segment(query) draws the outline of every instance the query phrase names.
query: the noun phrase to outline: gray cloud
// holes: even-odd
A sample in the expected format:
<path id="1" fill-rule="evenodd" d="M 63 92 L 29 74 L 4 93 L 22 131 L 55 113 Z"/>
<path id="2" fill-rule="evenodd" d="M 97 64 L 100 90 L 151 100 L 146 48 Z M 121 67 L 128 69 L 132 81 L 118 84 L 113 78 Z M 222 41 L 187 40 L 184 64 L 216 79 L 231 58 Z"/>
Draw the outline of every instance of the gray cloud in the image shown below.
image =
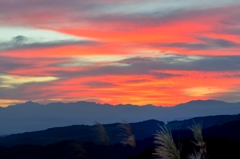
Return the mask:
<path id="1" fill-rule="evenodd" d="M 236 3 L 233 5 L 226 5 L 220 6 L 212 5 L 198 6 L 196 9 L 196 6 L 188 6 L 183 7 L 179 6 L 178 8 L 176 7 L 171 8 L 171 7 L 162 8 L 158 10 L 154 10 L 151 12 L 134 13 L 134 12 L 130 13 L 122 12 L 116 13 L 89 15 L 85 17 L 87 21 L 96 23 L 98 22 L 111 24 L 118 24 L 113 26 L 121 30 L 135 30 L 136 28 L 140 28 L 150 26 L 166 26 L 174 24 L 179 22 L 196 21 L 196 19 L 201 19 L 204 17 L 209 17 L 209 15 L 213 16 L 219 16 L 220 14 L 224 14 L 222 17 L 222 21 L 232 21 L 227 23 L 230 25 L 234 22 L 238 22 L 238 17 L 240 16 L 240 12 L 238 10 L 240 3 Z M 125 28 L 118 27 L 119 23 L 128 23 L 132 25 Z M 209 29 L 209 32 L 216 32 L 216 28 L 212 29 Z M 116 7 L 116 4 L 112 4 L 108 7 Z M 99 10 L 94 10 L 97 12 Z M 221 23 L 221 21 L 218 22 Z"/>
<path id="2" fill-rule="evenodd" d="M 46 70 L 46 74 L 48 71 L 47 71 L 48 69 L 46 68 L 53 67 L 55 66 L 53 65 L 58 65 L 62 63 L 67 63 L 71 61 L 71 60 L 72 59 L 63 57 L 64 58 L 56 58 L 58 57 L 52 58 L 39 58 L 41 57 L 35 58 L 25 58 L 4 56 L 0 56 L 0 73 L 2 72 L 6 72 L 13 71 L 17 69 L 22 70 L 20 69 L 27 70 L 30 68 L 32 69 L 33 68 Z M 41 64 L 41 65 L 38 64 L 42 63 Z M 29 76 L 31 76 L 30 73 Z"/>
<path id="3" fill-rule="evenodd" d="M 151 46 L 158 47 L 171 47 L 182 48 L 192 50 L 192 49 L 197 50 L 204 50 L 219 49 L 235 47 L 240 47 L 240 44 L 233 42 L 229 40 L 221 39 L 212 38 L 208 37 L 200 37 L 196 39 L 203 41 L 201 42 L 203 43 L 180 43 L 178 42 L 174 43 L 156 44 L 150 44 Z"/>
<path id="4" fill-rule="evenodd" d="M 31 64 L 27 63 L 25 63 L 23 59 L 16 58 L 4 56 L 0 56 L 0 70 L 3 71 L 8 71 L 19 68 L 26 68 L 32 66 Z"/>
<path id="5" fill-rule="evenodd" d="M 77 76 L 92 76 L 109 75 L 149 75 L 154 76 L 158 78 L 169 78 L 175 76 L 180 76 L 178 75 L 171 74 L 169 73 L 155 72 L 151 72 L 152 69 L 154 69 L 154 66 L 148 65 L 141 64 L 143 65 L 140 65 L 142 66 L 133 64 L 134 65 L 126 66 L 105 66 L 99 67 L 92 69 L 90 69 L 86 71 L 82 71 L 77 74 Z"/>
<path id="6" fill-rule="evenodd" d="M 238 43 L 233 42 L 229 40 L 221 39 L 212 38 L 208 37 L 200 37 L 199 39 L 206 43 L 206 44 L 210 44 L 211 45 L 214 47 L 214 46 L 219 48 L 223 48 L 234 47 L 240 46 Z"/>
<path id="7" fill-rule="evenodd" d="M 80 84 L 86 85 L 86 86 L 95 88 L 95 87 L 99 88 L 100 87 L 110 87 L 117 86 L 115 84 L 108 82 L 100 82 L 94 81 L 96 82 L 88 82 L 82 83 Z"/>
<path id="8" fill-rule="evenodd" d="M 209 71 L 227 71 L 240 70 L 240 56 L 190 56 L 177 55 L 173 56 L 160 58 L 152 58 L 152 60 L 148 59 L 150 58 L 144 59 L 147 61 L 141 60 L 145 62 L 140 62 L 139 58 L 135 58 L 119 61 L 121 63 L 128 63 L 128 65 L 130 60 L 131 62 L 131 67 L 135 67 L 139 69 L 140 70 L 145 69 L 143 68 L 150 70 L 188 70 Z"/>
<path id="9" fill-rule="evenodd" d="M 150 80 L 142 79 L 136 79 L 134 80 L 127 80 L 127 83 L 140 83 L 149 81 Z"/>
<path id="10" fill-rule="evenodd" d="M 240 35 L 240 28 L 227 28 L 225 29 L 224 29 L 218 32 L 219 33 L 221 33 L 224 34 L 222 33 L 235 35 Z"/>
<path id="11" fill-rule="evenodd" d="M 89 76 L 112 75 L 151 75 L 160 78 L 168 78 L 179 75 L 161 72 L 156 72 L 156 70 L 161 71 L 170 70 L 203 71 L 228 71 L 235 72 L 240 71 L 240 56 L 195 56 L 173 55 L 164 55 L 166 56 L 151 58 L 153 57 L 135 57 L 122 60 L 112 63 L 98 66 L 93 63 L 92 65 L 67 67 L 61 66 L 67 63 L 75 63 L 74 59 L 68 58 L 33 58 L 29 59 L 12 57 L 0 56 L 0 67 L 1 71 L 7 73 L 15 70 L 22 69 L 26 70 L 29 68 L 42 69 L 47 74 L 53 76 L 62 77 L 63 79 L 68 78 L 80 77 Z M 221 76 L 229 77 L 234 77 L 234 74 L 222 74 Z M 42 63 L 43 60 L 44 65 L 38 65 L 38 63 Z M 39 75 L 36 72 L 35 76 Z M 239 76 L 237 73 L 235 76 Z M 53 68 L 55 69 L 48 69 Z"/>
<path id="12" fill-rule="evenodd" d="M 152 62 L 154 58 L 146 57 L 142 58 L 144 57 L 135 57 L 126 59 L 120 61 L 120 63 L 130 64 L 135 63 L 147 63 Z"/>
<path id="13" fill-rule="evenodd" d="M 95 41 L 85 40 L 61 40 L 57 41 L 43 42 L 39 41 L 37 42 L 33 39 L 29 38 L 25 36 L 19 35 L 20 36 L 13 37 L 11 41 L 3 42 L 0 43 L 0 51 L 2 50 L 6 51 L 4 50 L 22 49 L 40 48 L 49 47 L 53 47 L 71 45 L 81 45 L 88 46 L 95 45 L 99 45 L 100 43 Z"/>
<path id="14" fill-rule="evenodd" d="M 23 44 L 27 41 L 27 37 L 20 35 L 15 37 L 11 39 L 13 40 L 10 42 L 12 45 L 17 47 L 20 46 L 25 45 Z"/>
<path id="15" fill-rule="evenodd" d="M 0 22 L 2 21 L 3 23 L 27 26 L 42 25 L 49 26 L 49 25 L 58 27 L 59 26 L 69 25 L 69 21 L 71 22 L 71 25 L 78 23 L 80 23 L 89 16 L 94 14 L 99 15 L 96 11 L 100 9 L 109 8 L 111 4 L 115 4 L 120 2 L 114 1 L 109 1 L 105 4 L 104 1 L 88 0 L 67 0 L 69 1 L 63 0 L 34 0 L 36 1 L 28 0 L 22 0 L 20 1 L 14 0 L 10 2 L 8 1 L 0 1 L 0 9 L 1 11 Z M 48 15 L 43 17 L 45 18 L 41 18 L 42 16 L 37 15 Z M 68 21 L 66 24 L 65 18 L 68 19 Z M 34 16 L 28 16 L 32 14 Z M 36 21 L 36 17 L 38 18 Z M 64 19 L 63 16 L 64 14 Z"/>
<path id="16" fill-rule="evenodd" d="M 233 90 L 229 92 L 223 92 L 213 93 L 208 95 L 211 99 L 220 100 L 230 102 L 239 102 L 240 95 L 240 91 L 238 90 Z M 240 86 L 236 87 L 236 88 L 240 88 L 238 87 Z"/>
<path id="17" fill-rule="evenodd" d="M 175 74 L 160 72 L 156 72 L 156 70 L 161 71 L 169 70 L 196 71 L 215 71 L 219 72 L 224 71 L 230 71 L 234 73 L 230 75 L 222 73 L 218 76 L 224 76 L 230 78 L 240 76 L 236 71 L 240 71 L 240 56 L 192 56 L 170 55 L 172 56 L 167 56 L 159 58 L 140 57 L 130 58 L 115 62 L 115 65 L 95 66 L 85 66 L 84 70 L 80 69 L 83 67 L 75 67 L 74 66 L 75 70 L 68 71 L 67 69 L 64 70 L 61 66 L 59 69 L 52 71 L 48 71 L 48 73 L 63 77 L 69 78 L 90 76 L 113 75 L 149 75 L 154 76 L 158 78 L 168 78 L 176 76 L 181 76 Z"/>
<path id="18" fill-rule="evenodd" d="M 69 25 L 69 21 L 72 25 L 76 24 L 80 24 L 83 22 L 90 23 L 102 23 L 109 22 L 113 25 L 115 24 L 111 22 L 127 22 L 133 25 L 132 29 L 136 29 L 136 27 L 143 27 L 149 25 L 165 25 L 171 23 L 175 21 L 190 20 L 194 20 L 198 18 L 205 17 L 211 15 L 215 15 L 224 14 L 224 19 L 228 20 L 232 18 L 239 17 L 239 12 L 237 12 L 240 4 L 236 1 L 228 1 L 228 3 L 222 3 L 222 5 L 216 5 L 212 2 L 209 2 L 209 4 L 204 3 L 196 5 L 190 1 L 189 2 L 190 5 L 181 5 L 180 3 L 175 5 L 169 5 L 169 3 L 163 2 L 159 2 L 169 7 L 162 7 L 158 9 L 151 11 L 134 12 L 132 8 L 127 5 L 130 4 L 139 3 L 140 7 L 144 7 L 140 0 L 122 1 L 115 1 L 80 0 L 67 0 L 69 1 L 61 0 L 63 1 L 55 0 L 37 0 L 33 1 L 29 0 L 19 1 L 15 0 L 14 2 L 2 1 L 0 3 L 0 9 L 3 15 L 0 21 L 7 23 L 19 24 L 26 25 L 52 25 L 52 27 L 57 27 L 63 25 Z M 37 21 L 32 17 L 28 15 L 47 15 L 49 16 L 43 16 L 44 18 L 39 17 Z M 149 4 L 157 2 L 155 1 L 149 1 Z M 60 17 L 61 14 L 64 14 L 64 18 Z M 114 12 L 109 12 L 110 9 Z M 129 30 L 129 27 L 124 28 Z M 177 3 L 173 1 L 172 3 Z M 119 10 L 119 5 L 121 7 Z M 66 22 L 66 18 L 68 21 Z"/>
<path id="19" fill-rule="evenodd" d="M 30 82 L 28 83 L 27 83 L 19 85 L 15 85 L 14 87 L 10 88 L 1 88 L 0 91 L 0 95 L 1 99 L 9 99 L 11 100 L 13 98 L 19 100 L 31 100 L 44 98 L 55 97 L 58 95 L 62 94 L 61 93 L 57 91 L 45 91 L 52 85 L 51 82 L 46 82 L 42 83 L 40 82 L 38 83 Z"/>

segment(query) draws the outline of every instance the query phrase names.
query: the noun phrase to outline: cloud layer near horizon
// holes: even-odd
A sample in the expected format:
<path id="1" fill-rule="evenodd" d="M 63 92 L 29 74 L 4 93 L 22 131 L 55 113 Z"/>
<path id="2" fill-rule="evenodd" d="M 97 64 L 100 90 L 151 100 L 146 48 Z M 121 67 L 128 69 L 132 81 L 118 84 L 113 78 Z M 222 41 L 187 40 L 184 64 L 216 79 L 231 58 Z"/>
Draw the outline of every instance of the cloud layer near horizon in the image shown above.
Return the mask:
<path id="1" fill-rule="evenodd" d="M 195 99 L 214 99 L 232 102 L 239 101 L 240 78 L 240 25 L 239 21 L 240 13 L 240 2 L 236 0 L 224 0 L 220 2 L 216 0 L 199 2 L 187 0 L 176 1 L 172 0 L 136 0 L 125 0 L 121 1 L 113 0 L 61 0 L 14 0 L 8 1 L 0 0 L 0 102 L 1 107 L 16 103 L 31 100 L 43 103 L 58 101 L 76 101 L 83 100 L 114 104 L 124 104 L 129 103 L 142 105 L 149 104 L 169 106 Z"/>

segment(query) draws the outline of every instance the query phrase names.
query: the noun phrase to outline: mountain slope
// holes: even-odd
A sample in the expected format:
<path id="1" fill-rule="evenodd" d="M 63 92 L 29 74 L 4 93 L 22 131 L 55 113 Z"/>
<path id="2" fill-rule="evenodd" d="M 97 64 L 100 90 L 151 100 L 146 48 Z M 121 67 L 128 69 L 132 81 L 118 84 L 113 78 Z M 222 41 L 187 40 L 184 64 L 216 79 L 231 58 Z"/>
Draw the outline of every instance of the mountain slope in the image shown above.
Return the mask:
<path id="1" fill-rule="evenodd" d="M 22 144 L 36 144 L 45 145 L 62 141 L 67 140 L 74 140 L 82 142 L 93 142 L 98 143 L 97 137 L 98 133 L 94 126 L 80 125 L 75 125 L 71 126 L 52 128 L 46 130 L 16 134 L 11 135 L 3 137 L 0 137 L 0 145 L 11 146 Z M 203 131 L 203 135 L 206 137 L 212 136 L 219 137 L 226 137 L 230 139 L 236 139 L 240 140 L 240 115 L 216 116 L 212 116 L 196 118 L 191 119 L 187 120 L 170 122 L 167 126 L 171 128 L 174 139 L 190 138 L 194 137 L 192 133 L 187 127 L 192 125 L 194 120 L 197 124 L 202 121 L 208 122 L 211 124 L 205 124 Z M 165 123 L 155 120 L 149 120 L 141 122 L 135 123 L 130 123 L 136 138 L 136 140 L 142 140 L 148 137 L 154 136 L 159 129 L 159 125 L 163 125 Z M 104 125 L 107 133 L 110 139 L 110 144 L 118 143 L 122 140 L 119 137 L 120 132 L 119 127 L 119 122 L 114 124 L 108 124 Z M 177 129 L 173 129 L 174 125 Z"/>
<path id="2" fill-rule="evenodd" d="M 98 142 L 97 136 L 98 134 L 95 127 L 94 126 L 80 125 L 74 125 L 72 126 L 52 128 L 46 130 L 16 134 L 11 135 L 3 137 L 0 137 L 0 145 L 11 146 L 22 144 L 37 144 L 44 145 L 52 143 L 54 143 L 66 140 L 76 140 L 82 142 Z M 143 140 L 143 139 L 154 135 L 155 134 L 157 129 L 159 129 L 159 125 L 163 125 L 165 123 L 154 120 L 147 120 L 149 121 L 145 121 L 136 123 L 131 123 L 131 126 L 134 132 L 136 140 Z M 119 143 L 121 140 L 120 136 L 119 138 L 120 131 L 119 127 L 119 123 L 114 123 L 116 124 L 108 124 L 104 125 L 104 126 L 109 137 L 111 143 Z"/>
<path id="3" fill-rule="evenodd" d="M 236 114 L 238 115 L 223 115 L 211 116 L 199 117 L 195 117 L 190 119 L 182 120 L 178 121 L 178 120 L 168 122 L 167 126 L 168 125 L 172 130 L 175 130 L 188 129 L 188 127 L 192 125 L 194 122 L 202 124 L 202 128 L 206 128 L 217 125 L 221 125 L 228 122 L 233 121 L 240 120 L 240 114 Z"/>

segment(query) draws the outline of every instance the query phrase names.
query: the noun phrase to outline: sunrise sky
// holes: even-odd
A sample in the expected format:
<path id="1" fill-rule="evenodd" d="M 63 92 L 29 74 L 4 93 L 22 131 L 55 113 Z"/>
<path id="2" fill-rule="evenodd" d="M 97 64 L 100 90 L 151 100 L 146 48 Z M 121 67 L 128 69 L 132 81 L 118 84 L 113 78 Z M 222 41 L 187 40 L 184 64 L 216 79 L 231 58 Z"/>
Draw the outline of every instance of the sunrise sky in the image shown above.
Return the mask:
<path id="1" fill-rule="evenodd" d="M 240 102 L 240 0 L 203 0 L 199 1 L 187 0 L 0 0 L 0 106 L 5 106 L 30 100 L 44 104 L 52 102 L 62 102 L 93 101 L 99 103 L 120 104 L 136 104 L 140 105 L 151 104 L 165 106 L 170 106 L 196 99 L 213 99 L 231 102 Z"/>

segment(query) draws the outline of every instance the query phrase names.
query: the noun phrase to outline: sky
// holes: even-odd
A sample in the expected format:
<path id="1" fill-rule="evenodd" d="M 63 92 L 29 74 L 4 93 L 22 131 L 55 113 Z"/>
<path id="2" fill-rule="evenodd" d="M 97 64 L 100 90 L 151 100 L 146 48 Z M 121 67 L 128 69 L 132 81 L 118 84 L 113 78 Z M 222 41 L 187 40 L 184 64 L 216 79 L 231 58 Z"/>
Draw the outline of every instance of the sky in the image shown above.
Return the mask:
<path id="1" fill-rule="evenodd" d="M 177 104 L 199 99 L 203 100 L 212 99 L 230 102 L 240 102 L 240 0 L 203 0 L 199 1 L 187 0 L 51 0 L 0 0 L 0 106 L 6 106 L 31 100 L 39 103 L 89 101 L 98 103 L 121 104 L 132 104 L 141 105 L 152 104 L 158 106 L 173 106 Z"/>

